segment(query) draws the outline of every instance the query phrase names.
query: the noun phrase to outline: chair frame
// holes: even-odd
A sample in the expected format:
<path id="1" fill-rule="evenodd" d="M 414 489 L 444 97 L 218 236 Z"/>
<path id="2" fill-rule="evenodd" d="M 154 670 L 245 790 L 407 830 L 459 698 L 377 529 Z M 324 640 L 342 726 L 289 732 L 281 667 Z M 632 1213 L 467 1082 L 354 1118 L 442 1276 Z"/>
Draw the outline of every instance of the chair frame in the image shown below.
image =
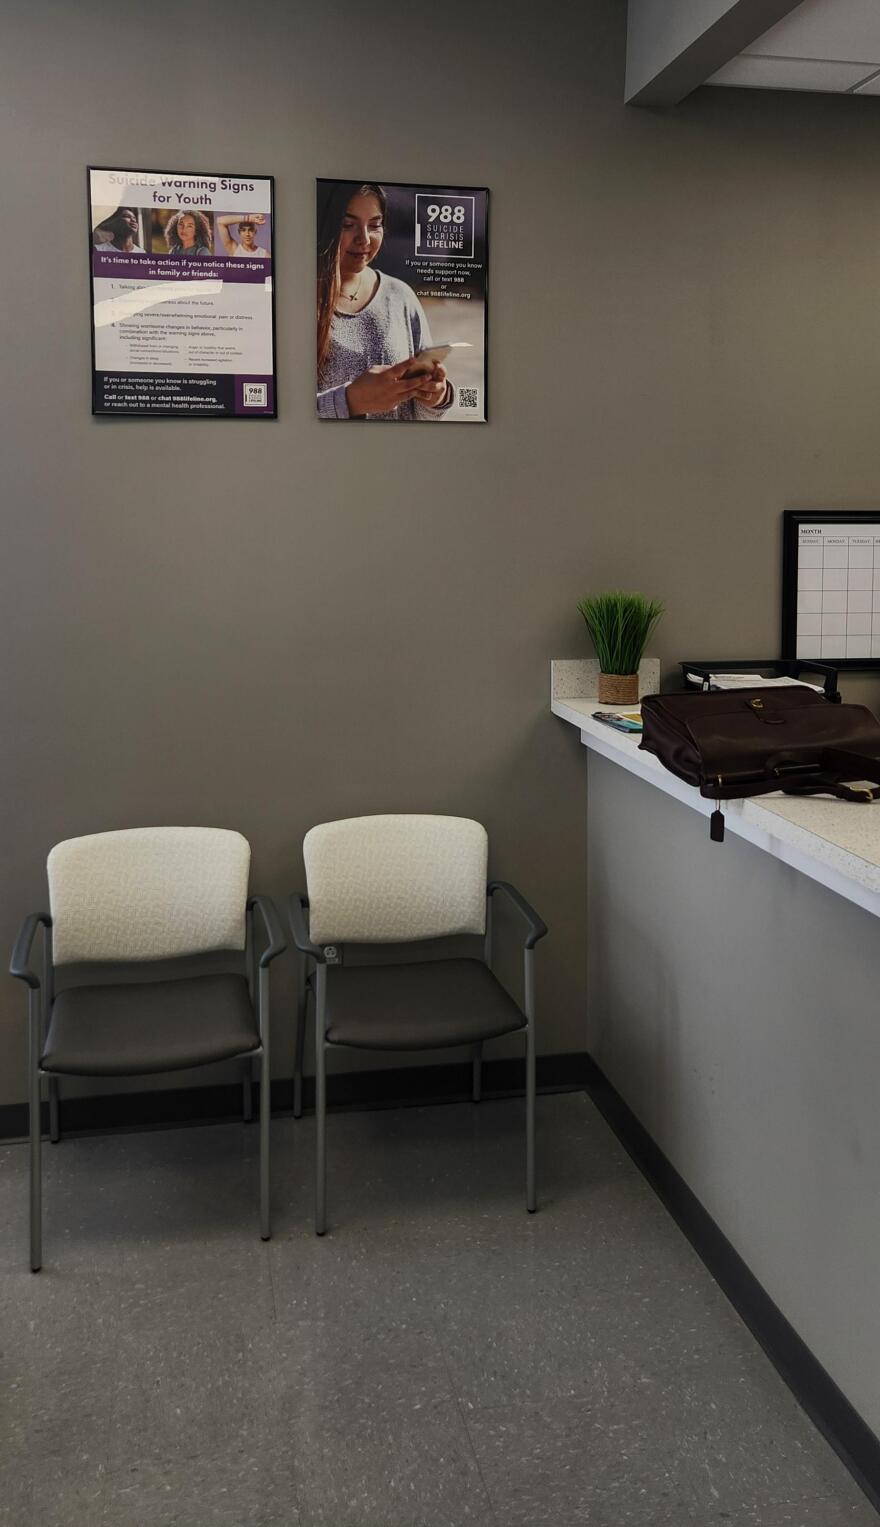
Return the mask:
<path id="1" fill-rule="evenodd" d="M 28 1039 L 30 1182 L 30 1271 L 37 1273 L 42 1265 L 42 1133 L 41 1100 L 43 1077 L 48 1080 L 49 1114 L 49 1138 L 53 1144 L 60 1140 L 58 1073 L 43 1072 L 39 1061 L 47 1037 L 53 999 L 52 918 L 47 912 L 29 914 L 18 933 L 9 973 L 26 984 L 28 999 Z M 247 899 L 245 954 L 249 994 L 256 1007 L 260 1045 L 241 1056 L 244 1121 L 253 1118 L 252 1086 L 255 1061 L 259 1060 L 260 1098 L 260 1226 L 263 1241 L 271 1237 L 270 1168 L 271 1082 L 269 964 L 286 949 L 281 922 L 273 901 L 257 894 Z M 30 966 L 32 948 L 38 927 L 43 929 L 42 967 L 40 976 Z M 254 911 L 259 911 L 269 943 L 258 958 L 254 926 Z M 158 1067 L 154 1074 L 173 1069 Z"/>
<path id="2" fill-rule="evenodd" d="M 296 892 L 289 897 L 288 908 L 293 941 L 301 956 L 298 979 L 294 1079 L 294 1118 L 302 1117 L 302 1086 L 308 988 L 308 962 L 312 960 L 315 970 L 315 1034 L 316 1068 L 315 1085 L 316 1143 L 315 1230 L 320 1237 L 326 1232 L 326 1050 L 353 1048 L 334 1045 L 326 1039 L 326 988 L 328 967 L 325 948 L 312 943 L 307 926 L 308 896 Z M 526 1205 L 529 1213 L 536 1212 L 535 1133 L 536 1064 L 534 947 L 547 933 L 547 926 L 521 893 L 507 881 L 492 881 L 487 884 L 485 933 L 483 943 L 483 962 L 491 972 L 493 945 L 493 897 L 499 892 L 508 899 L 526 922 L 526 934 L 523 948 L 526 1084 Z M 482 1094 L 482 1041 L 472 1049 L 472 1101 L 479 1104 Z"/>

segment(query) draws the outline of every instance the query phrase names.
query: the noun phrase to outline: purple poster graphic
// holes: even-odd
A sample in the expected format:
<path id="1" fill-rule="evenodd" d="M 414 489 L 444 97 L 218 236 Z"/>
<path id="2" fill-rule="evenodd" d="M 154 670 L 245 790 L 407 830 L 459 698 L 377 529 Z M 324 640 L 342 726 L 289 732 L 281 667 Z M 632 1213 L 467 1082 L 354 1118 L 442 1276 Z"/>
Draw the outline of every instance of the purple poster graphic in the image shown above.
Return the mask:
<path id="1" fill-rule="evenodd" d="M 273 178 L 195 173 L 89 168 L 89 229 L 92 299 L 93 413 L 103 415 L 256 418 L 277 417 L 275 375 L 273 249 Z"/>
<path id="2" fill-rule="evenodd" d="M 437 423 L 486 421 L 486 365 L 488 190 L 372 181 L 317 180 L 317 412 L 320 419 Z"/>

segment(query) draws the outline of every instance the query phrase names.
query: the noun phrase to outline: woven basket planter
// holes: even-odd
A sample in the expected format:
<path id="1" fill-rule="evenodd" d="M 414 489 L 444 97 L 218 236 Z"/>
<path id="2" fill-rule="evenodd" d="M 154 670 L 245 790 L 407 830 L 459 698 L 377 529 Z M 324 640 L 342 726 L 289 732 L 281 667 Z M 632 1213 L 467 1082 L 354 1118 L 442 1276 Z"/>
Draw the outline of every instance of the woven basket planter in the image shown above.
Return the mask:
<path id="1" fill-rule="evenodd" d="M 598 683 L 598 699 L 600 704 L 628 705 L 637 703 L 639 698 L 639 673 L 625 675 L 600 673 Z"/>

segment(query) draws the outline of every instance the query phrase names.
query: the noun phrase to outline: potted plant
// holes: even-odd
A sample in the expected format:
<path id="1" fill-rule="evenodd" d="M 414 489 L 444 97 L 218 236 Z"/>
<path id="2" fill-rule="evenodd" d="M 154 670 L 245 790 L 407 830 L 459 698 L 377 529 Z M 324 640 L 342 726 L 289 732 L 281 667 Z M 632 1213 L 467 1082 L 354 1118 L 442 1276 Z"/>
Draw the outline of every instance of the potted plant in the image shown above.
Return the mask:
<path id="1" fill-rule="evenodd" d="M 648 641 L 665 608 L 659 602 L 647 599 L 642 595 L 616 591 L 583 598 L 577 605 L 594 644 L 600 667 L 598 699 L 601 704 L 633 704 L 639 699 L 638 670 Z"/>

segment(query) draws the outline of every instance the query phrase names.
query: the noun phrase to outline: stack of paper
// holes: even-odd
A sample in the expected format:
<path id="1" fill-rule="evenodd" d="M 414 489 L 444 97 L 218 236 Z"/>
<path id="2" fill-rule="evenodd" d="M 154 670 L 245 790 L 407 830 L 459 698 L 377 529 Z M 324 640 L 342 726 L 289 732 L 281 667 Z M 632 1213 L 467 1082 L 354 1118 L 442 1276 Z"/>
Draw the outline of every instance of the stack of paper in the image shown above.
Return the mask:
<path id="1" fill-rule="evenodd" d="M 709 674 L 709 687 L 714 690 L 728 690 L 795 686 L 800 687 L 808 687 L 819 692 L 823 691 L 821 685 L 809 684 L 802 680 L 789 677 L 765 677 L 753 672 L 735 673 L 731 672 Z M 687 679 L 699 687 L 703 687 L 705 680 L 703 675 L 688 672 Z"/>

